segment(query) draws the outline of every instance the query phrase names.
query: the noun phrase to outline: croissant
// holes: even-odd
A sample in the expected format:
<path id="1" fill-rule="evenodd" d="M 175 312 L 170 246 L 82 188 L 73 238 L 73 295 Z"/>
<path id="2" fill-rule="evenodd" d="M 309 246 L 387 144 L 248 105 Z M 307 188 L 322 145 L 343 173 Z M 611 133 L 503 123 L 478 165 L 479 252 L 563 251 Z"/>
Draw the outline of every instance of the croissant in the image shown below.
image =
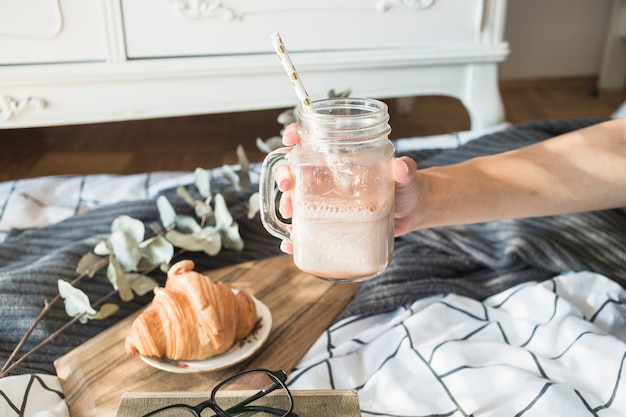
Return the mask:
<path id="1" fill-rule="evenodd" d="M 176 263 L 169 269 L 165 286 L 154 290 L 155 294 L 151 306 L 140 314 L 134 321 L 125 342 L 126 352 L 132 355 L 139 353 L 144 356 L 166 357 L 175 360 L 192 360 L 205 359 L 227 351 L 237 341 L 248 335 L 254 327 L 257 319 L 256 308 L 253 298 L 245 291 L 241 290 L 234 294 L 231 288 L 223 284 L 216 284 L 208 277 L 193 271 L 194 263 L 188 259 Z"/>

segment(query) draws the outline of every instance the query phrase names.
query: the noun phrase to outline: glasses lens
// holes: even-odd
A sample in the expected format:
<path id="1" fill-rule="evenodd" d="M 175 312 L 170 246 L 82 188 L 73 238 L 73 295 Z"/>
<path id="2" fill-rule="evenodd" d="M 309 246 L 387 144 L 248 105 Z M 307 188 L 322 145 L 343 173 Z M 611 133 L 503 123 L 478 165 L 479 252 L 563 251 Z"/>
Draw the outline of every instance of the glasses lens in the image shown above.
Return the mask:
<path id="1" fill-rule="evenodd" d="M 271 374 L 261 371 L 255 371 L 240 375 L 224 384 L 216 391 L 214 400 L 219 407 L 231 416 L 240 417 L 256 416 L 261 417 L 281 417 L 287 415 L 293 406 L 291 396 L 278 379 Z"/>
<path id="2" fill-rule="evenodd" d="M 166 408 L 149 414 L 150 417 L 195 417 L 195 414 L 189 409 L 182 407 L 174 407 L 170 408 Z"/>

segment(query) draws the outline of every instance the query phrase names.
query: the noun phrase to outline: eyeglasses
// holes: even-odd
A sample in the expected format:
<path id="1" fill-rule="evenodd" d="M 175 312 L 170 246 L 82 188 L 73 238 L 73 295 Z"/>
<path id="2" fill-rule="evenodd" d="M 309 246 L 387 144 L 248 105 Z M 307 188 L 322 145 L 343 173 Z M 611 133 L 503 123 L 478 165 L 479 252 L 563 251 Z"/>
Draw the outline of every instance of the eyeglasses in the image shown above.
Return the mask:
<path id="1" fill-rule="evenodd" d="M 286 373 L 282 371 L 271 371 L 263 369 L 255 369 L 237 374 L 217 385 L 211 393 L 210 398 L 194 406 L 186 404 L 177 404 L 169 405 L 147 413 L 142 417 L 246 417 L 254 415 L 258 417 L 299 417 L 293 412 L 293 398 L 285 384 L 287 377 Z M 246 399 L 240 399 L 245 390 Z M 249 396 L 250 390 L 257 392 Z"/>

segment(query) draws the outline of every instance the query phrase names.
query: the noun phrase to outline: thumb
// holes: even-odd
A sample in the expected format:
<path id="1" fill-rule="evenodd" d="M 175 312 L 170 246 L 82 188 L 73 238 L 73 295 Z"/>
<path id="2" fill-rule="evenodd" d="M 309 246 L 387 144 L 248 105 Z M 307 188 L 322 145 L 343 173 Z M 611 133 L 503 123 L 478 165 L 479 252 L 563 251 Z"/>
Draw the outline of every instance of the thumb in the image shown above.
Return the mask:
<path id="1" fill-rule="evenodd" d="M 407 156 L 402 157 L 398 158 L 393 161 L 393 170 L 394 180 L 398 183 L 404 185 L 410 183 L 417 169 L 417 165 L 415 161 L 411 158 Z"/>

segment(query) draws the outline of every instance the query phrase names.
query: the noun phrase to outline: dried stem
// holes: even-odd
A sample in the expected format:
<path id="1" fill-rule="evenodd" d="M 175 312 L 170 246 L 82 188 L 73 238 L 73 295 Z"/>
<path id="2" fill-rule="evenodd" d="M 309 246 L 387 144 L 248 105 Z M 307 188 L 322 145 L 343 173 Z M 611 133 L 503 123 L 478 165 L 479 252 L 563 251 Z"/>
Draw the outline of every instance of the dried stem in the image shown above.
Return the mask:
<path id="1" fill-rule="evenodd" d="M 74 323 L 82 318 L 87 313 L 83 313 L 74 317 L 54 332 L 32 349 L 8 366 L 9 362 L 5 363 L 5 366 L 0 373 L 0 378 L 4 376 L 14 369 L 27 358 L 39 350 L 54 339 Z M 117 290 L 113 290 L 92 304 L 96 307 L 119 292 Z M 60 298 L 60 295 L 54 298 Z M 32 328 L 37 324 L 33 324 Z"/>
<path id="2" fill-rule="evenodd" d="M 53 304 L 60 300 L 60 296 L 58 293 L 50 302 L 46 304 L 20 341 L 0 371 L 0 378 L 5 376 L 31 355 L 35 353 L 54 339 L 73 324 L 82 318 L 86 313 L 74 317 L 37 345 L 18 359 L 14 361 L 23 346 L 36 327 L 51 308 Z M 102 258 L 84 273 L 75 278 L 70 284 L 74 285 L 86 277 L 91 275 L 93 271 L 96 271 L 103 267 L 108 262 L 108 258 Z M 92 306 L 96 307 L 109 299 L 119 292 L 117 290 L 113 290 L 94 302 Z M 147 274 L 157 269 L 157 265 L 142 271 L 142 274 Z M 180 250 L 173 255 L 180 256 L 186 250 Z"/>
<path id="3" fill-rule="evenodd" d="M 3 366 L 0 372 L 0 377 L 4 376 L 8 372 L 16 366 L 10 366 L 11 363 L 19 353 L 30 336 L 37 326 L 42 320 L 56 302 L 60 300 L 60 295 L 58 294 L 49 302 L 45 302 L 44 306 L 38 315 L 22 337 Z M 93 266 L 83 273 L 77 276 L 71 283 L 73 285 L 79 282 L 86 277 L 90 275 L 95 271 L 106 265 L 107 259 L 102 259 L 93 265 Z M 61 328 L 65 330 L 65 327 Z"/>

